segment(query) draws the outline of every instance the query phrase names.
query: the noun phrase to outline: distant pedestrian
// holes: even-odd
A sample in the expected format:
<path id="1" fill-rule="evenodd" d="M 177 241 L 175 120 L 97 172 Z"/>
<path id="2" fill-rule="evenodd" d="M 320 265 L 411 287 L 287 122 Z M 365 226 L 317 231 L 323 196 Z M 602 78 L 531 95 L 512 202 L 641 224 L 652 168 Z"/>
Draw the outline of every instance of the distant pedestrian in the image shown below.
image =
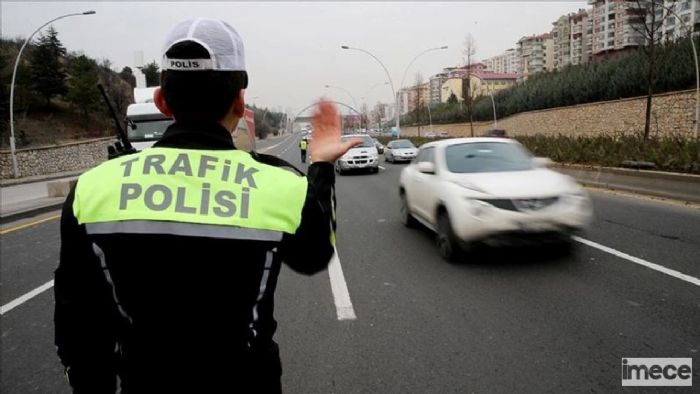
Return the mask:
<path id="1" fill-rule="evenodd" d="M 306 162 L 306 159 L 308 142 L 306 138 L 303 138 L 300 142 L 299 146 L 301 155 L 301 162 L 304 163 Z"/>

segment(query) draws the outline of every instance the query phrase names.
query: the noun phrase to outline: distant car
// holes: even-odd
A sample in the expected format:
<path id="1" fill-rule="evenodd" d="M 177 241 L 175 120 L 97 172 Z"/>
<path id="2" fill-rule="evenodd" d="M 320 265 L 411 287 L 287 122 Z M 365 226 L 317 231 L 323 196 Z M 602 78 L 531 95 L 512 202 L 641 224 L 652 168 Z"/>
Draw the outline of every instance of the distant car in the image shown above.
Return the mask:
<path id="1" fill-rule="evenodd" d="M 373 140 L 375 143 L 376 149 L 377 147 L 378 154 L 383 154 L 384 150 L 384 146 L 375 138 L 373 138 Z"/>
<path id="2" fill-rule="evenodd" d="M 379 169 L 379 165 L 378 152 L 374 140 L 369 136 L 365 134 L 350 134 L 341 136 L 341 141 L 345 142 L 353 138 L 358 138 L 362 140 L 361 144 L 354 147 L 337 160 L 335 166 L 336 171 L 341 175 L 347 171 L 354 170 L 368 170 L 373 173 L 377 173 Z"/>
<path id="3" fill-rule="evenodd" d="M 505 129 L 489 129 L 484 135 L 484 137 L 489 137 L 504 138 L 508 137 Z"/>
<path id="4" fill-rule="evenodd" d="M 413 160 L 416 156 L 418 150 L 417 149 L 410 140 L 404 139 L 390 141 L 385 147 L 384 152 L 385 161 L 392 162 L 392 163 L 399 162 L 404 162 Z"/>
<path id="5" fill-rule="evenodd" d="M 403 169 L 400 177 L 401 219 L 407 227 L 419 222 L 437 233 L 436 238 L 440 254 L 445 260 L 453 261 L 461 250 L 475 242 L 494 244 L 520 243 L 529 239 L 535 242 L 554 240 L 571 246 L 571 236 L 584 228 L 592 219 L 592 208 L 589 196 L 572 178 L 545 168 L 550 159 L 533 157 L 525 148 L 512 139 L 494 138 L 460 138 L 442 140 L 422 145 L 416 158 L 411 165 Z"/>
<path id="6" fill-rule="evenodd" d="M 438 131 L 438 136 L 443 138 L 445 137 L 449 137 L 449 136 L 448 132 L 444 131 L 440 131 L 439 133 Z"/>
<path id="7" fill-rule="evenodd" d="M 436 134 L 432 132 L 428 132 L 424 134 L 424 137 L 427 138 L 435 138 L 436 136 Z"/>

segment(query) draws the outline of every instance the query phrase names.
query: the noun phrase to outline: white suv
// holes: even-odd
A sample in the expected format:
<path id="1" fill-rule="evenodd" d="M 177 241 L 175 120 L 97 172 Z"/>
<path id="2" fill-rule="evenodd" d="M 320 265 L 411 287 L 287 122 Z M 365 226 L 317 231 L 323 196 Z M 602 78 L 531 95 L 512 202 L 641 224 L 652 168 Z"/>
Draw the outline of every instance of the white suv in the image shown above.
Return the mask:
<path id="1" fill-rule="evenodd" d="M 592 219 L 591 201 L 585 191 L 571 178 L 545 168 L 550 159 L 535 158 L 515 140 L 500 138 L 461 138 L 432 142 L 423 145 L 411 165 L 403 169 L 400 179 L 401 219 L 408 227 L 418 221 L 437 233 L 436 239 L 442 258 L 453 261 L 462 249 L 475 241 L 482 241 L 488 244 L 511 244 L 533 239 L 538 242 L 544 240 L 571 241 L 570 235 L 583 229 Z"/>
<path id="2" fill-rule="evenodd" d="M 379 165 L 378 152 L 374 140 L 369 136 L 365 134 L 343 135 L 341 140 L 345 142 L 350 139 L 357 138 L 362 140 L 361 144 L 356 146 L 351 149 L 336 161 L 335 168 L 338 173 L 342 174 L 347 171 L 354 170 L 368 170 L 373 173 L 377 173 L 379 169 Z"/>

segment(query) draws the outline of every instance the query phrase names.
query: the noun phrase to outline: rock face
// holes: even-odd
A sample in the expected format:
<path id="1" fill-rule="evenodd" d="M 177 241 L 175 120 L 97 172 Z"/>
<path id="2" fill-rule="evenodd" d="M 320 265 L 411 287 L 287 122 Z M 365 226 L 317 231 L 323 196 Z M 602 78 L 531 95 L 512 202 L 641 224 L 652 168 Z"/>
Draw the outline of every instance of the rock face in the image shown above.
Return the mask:
<path id="1" fill-rule="evenodd" d="M 16 154 L 19 172 L 19 177 L 25 177 L 89 169 L 107 160 L 107 146 L 114 142 L 114 138 L 105 138 L 79 141 L 74 143 L 52 146 L 18 149 Z M 13 178 L 13 171 L 11 155 L 9 151 L 0 151 L 0 179 L 6 179 Z"/>
<path id="2" fill-rule="evenodd" d="M 643 133 L 645 123 L 646 97 L 637 97 L 612 101 L 591 103 L 572 106 L 520 113 L 498 120 L 498 128 L 503 128 L 511 135 L 531 135 L 536 134 L 555 135 L 559 134 L 572 135 L 623 134 Z M 656 95 L 653 99 L 650 136 L 676 134 L 692 136 L 695 113 L 695 90 L 689 90 Z M 469 123 L 458 124 L 434 124 L 433 128 L 436 134 L 445 130 L 450 136 L 472 136 Z M 494 126 L 493 122 L 474 122 L 474 135 L 479 137 Z M 415 136 L 418 132 L 417 126 L 402 127 L 402 135 L 407 136 Z M 430 131 L 430 126 L 420 126 L 421 135 Z"/>

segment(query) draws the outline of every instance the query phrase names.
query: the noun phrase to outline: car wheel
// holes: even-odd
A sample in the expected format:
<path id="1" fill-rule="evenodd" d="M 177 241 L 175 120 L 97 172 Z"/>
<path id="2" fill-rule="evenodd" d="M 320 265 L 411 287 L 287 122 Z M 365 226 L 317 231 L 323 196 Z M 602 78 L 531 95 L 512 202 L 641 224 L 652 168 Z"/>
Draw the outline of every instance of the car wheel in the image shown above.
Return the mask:
<path id="1" fill-rule="evenodd" d="M 436 242 L 440 256 L 446 261 L 452 263 L 456 262 L 461 250 L 457 239 L 453 231 L 449 217 L 449 216 L 445 211 L 439 214 L 437 226 Z"/>
<path id="2" fill-rule="evenodd" d="M 411 228 L 415 227 L 417 223 L 415 219 L 410 212 L 407 199 L 405 192 L 400 194 L 401 202 L 400 209 L 400 213 L 401 221 L 406 227 Z"/>
<path id="3" fill-rule="evenodd" d="M 337 166 L 336 164 L 336 171 L 338 175 L 343 175 L 343 171 L 338 164 Z"/>
<path id="4" fill-rule="evenodd" d="M 371 173 L 376 174 L 379 172 L 379 168 L 377 167 L 373 167 L 370 171 Z"/>

